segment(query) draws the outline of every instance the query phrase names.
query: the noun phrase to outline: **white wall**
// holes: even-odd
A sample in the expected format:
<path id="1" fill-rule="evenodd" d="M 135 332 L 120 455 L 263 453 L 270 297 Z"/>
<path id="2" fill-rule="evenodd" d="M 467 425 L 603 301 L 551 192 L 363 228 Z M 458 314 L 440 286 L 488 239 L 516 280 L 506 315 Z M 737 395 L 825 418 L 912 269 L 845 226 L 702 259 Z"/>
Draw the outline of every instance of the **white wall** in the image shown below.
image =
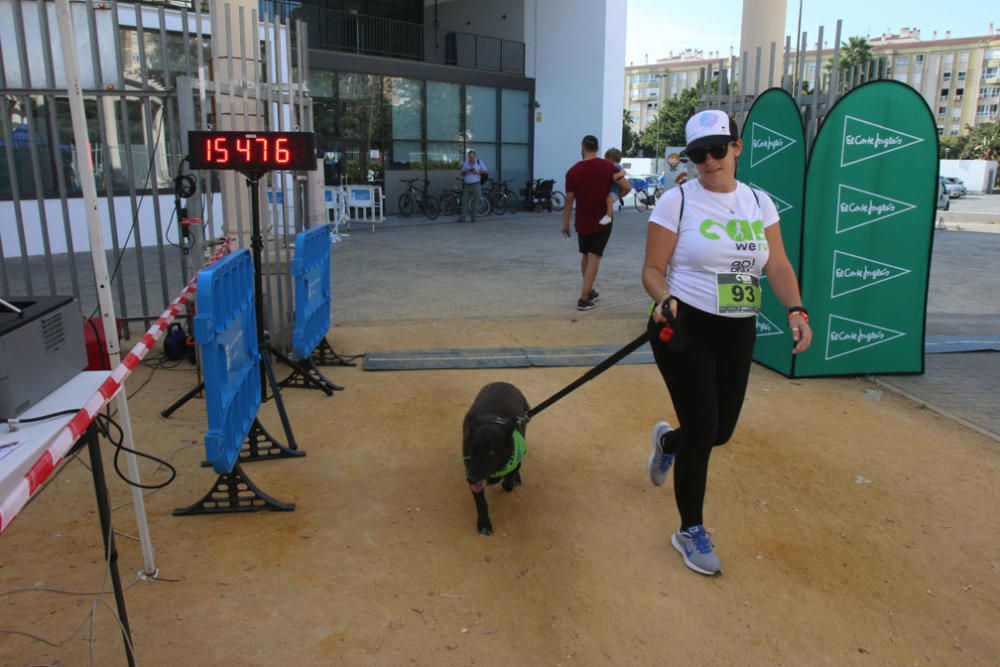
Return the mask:
<path id="1" fill-rule="evenodd" d="M 162 228 L 170 242 L 177 243 L 178 224 L 175 218 L 167 235 L 167 228 L 174 206 L 174 196 L 160 194 L 158 203 L 152 195 L 144 196 L 138 215 L 138 227 L 143 247 L 155 246 L 158 240 L 155 223 L 154 204 L 159 206 Z M 24 234 L 28 255 L 44 255 L 44 246 L 38 200 L 22 200 L 21 207 L 25 230 Z M 68 249 L 60 199 L 45 199 L 44 204 L 51 253 L 65 253 Z M 15 223 L 15 211 L 13 201 L 0 201 L 0 220 L 5 221 L 0 227 L 0 238 L 6 257 L 17 257 L 21 256 L 19 235 Z M 83 198 L 74 198 L 67 201 L 73 247 L 75 252 L 90 251 L 84 202 Z M 113 198 L 116 224 L 119 242 L 123 244 L 132 225 L 131 203 L 128 195 Z M 112 237 L 110 233 L 110 220 L 106 197 L 100 197 L 98 210 L 104 225 L 104 234 L 106 249 L 112 249 Z M 211 219 L 217 223 L 222 220 L 221 197 L 214 195 L 212 203 L 213 214 Z M 134 233 L 128 243 L 128 247 L 136 247 L 136 237 Z M 219 236 L 221 224 L 214 224 L 214 236 Z"/>
<path id="2" fill-rule="evenodd" d="M 998 163 L 994 161 L 980 160 L 940 160 L 940 176 L 962 178 L 968 193 L 988 193 L 993 192 L 993 184 L 996 178 Z"/>
<path id="3" fill-rule="evenodd" d="M 536 78 L 536 99 L 540 106 L 536 111 L 534 154 L 535 177 L 556 178 L 560 189 L 566 170 L 579 159 L 581 138 L 588 134 L 596 134 L 601 144 L 601 150 L 621 144 L 621 92 L 624 86 L 626 0 L 525 0 L 526 75 Z"/>

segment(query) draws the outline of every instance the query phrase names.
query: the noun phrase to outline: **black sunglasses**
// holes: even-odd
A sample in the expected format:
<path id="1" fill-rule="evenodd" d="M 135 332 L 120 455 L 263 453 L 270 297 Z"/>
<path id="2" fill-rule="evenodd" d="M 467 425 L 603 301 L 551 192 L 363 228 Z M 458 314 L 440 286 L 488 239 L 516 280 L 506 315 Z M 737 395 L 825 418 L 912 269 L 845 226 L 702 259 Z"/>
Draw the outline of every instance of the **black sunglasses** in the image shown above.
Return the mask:
<path id="1" fill-rule="evenodd" d="M 713 146 L 706 148 L 697 148 L 690 150 L 685 153 L 693 163 L 698 164 L 704 163 L 709 153 L 715 160 L 721 160 L 728 154 L 729 144 L 726 144 Z"/>

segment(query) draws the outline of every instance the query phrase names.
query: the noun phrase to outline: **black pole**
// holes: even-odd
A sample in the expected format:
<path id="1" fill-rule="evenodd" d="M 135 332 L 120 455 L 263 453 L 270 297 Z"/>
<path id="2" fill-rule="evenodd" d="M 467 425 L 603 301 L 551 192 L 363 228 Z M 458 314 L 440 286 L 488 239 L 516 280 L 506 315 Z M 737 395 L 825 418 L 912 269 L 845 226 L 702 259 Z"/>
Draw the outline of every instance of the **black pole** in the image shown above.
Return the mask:
<path id="1" fill-rule="evenodd" d="M 123 590 L 118 567 L 118 555 L 111 526 L 111 511 L 96 427 L 92 424 L 84 436 L 87 441 L 102 533 L 105 549 L 105 555 L 112 581 L 118 614 L 129 667 L 135 667 L 131 635 Z"/>
<path id="2" fill-rule="evenodd" d="M 253 250 L 255 303 L 258 350 L 261 355 L 267 354 L 264 335 L 262 272 L 262 257 L 263 241 L 261 232 L 259 198 L 259 175 L 247 175 L 251 199 L 251 221 L 252 227 L 251 246 Z M 261 363 L 259 369 L 261 392 L 262 401 L 266 395 L 266 371 L 263 363 Z"/>

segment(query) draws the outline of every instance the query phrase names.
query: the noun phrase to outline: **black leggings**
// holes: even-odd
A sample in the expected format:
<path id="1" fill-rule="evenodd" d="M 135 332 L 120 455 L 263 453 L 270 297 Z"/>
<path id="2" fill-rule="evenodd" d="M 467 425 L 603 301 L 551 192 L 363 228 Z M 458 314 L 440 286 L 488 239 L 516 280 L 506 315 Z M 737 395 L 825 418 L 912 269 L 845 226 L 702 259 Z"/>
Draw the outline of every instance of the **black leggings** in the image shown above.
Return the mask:
<path id="1" fill-rule="evenodd" d="M 744 399 L 756 334 L 755 317 L 731 318 L 708 313 L 678 302 L 678 342 L 664 345 L 658 338 L 659 327 L 650 319 L 648 327 L 654 358 L 668 388 L 680 424 L 666 436 L 665 450 L 677 453 L 674 465 L 674 482 L 675 496 L 683 528 L 703 523 L 702 512 L 707 481 L 708 463 L 712 447 L 726 443 L 733 433 Z"/>

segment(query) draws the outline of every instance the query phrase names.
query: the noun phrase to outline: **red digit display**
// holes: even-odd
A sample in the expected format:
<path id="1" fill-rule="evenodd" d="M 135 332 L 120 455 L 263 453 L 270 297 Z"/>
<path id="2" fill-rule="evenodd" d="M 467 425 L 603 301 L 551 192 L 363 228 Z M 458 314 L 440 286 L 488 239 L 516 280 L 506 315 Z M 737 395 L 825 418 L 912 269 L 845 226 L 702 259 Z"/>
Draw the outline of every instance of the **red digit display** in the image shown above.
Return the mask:
<path id="1" fill-rule="evenodd" d="M 287 147 L 288 142 L 286 138 L 278 138 L 275 143 L 275 159 L 278 164 L 287 164 L 290 159 L 290 152 Z"/>
<path id="2" fill-rule="evenodd" d="M 229 132 L 197 131 L 188 133 L 190 152 L 188 160 L 192 169 L 236 170 L 252 175 L 274 170 L 304 171 L 316 169 L 315 137 L 312 133 L 300 132 Z"/>

